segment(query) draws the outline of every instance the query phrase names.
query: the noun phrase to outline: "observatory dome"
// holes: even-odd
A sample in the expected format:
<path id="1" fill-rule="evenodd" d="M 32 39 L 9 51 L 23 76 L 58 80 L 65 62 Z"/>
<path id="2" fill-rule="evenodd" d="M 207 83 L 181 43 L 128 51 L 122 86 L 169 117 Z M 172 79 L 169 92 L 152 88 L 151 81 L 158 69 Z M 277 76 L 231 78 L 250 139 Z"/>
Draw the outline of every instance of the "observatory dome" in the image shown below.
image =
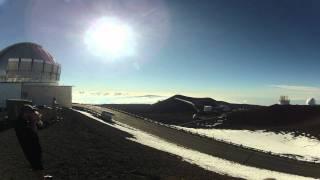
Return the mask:
<path id="1" fill-rule="evenodd" d="M 59 64 L 55 62 L 53 56 L 41 46 L 37 44 L 28 42 L 25 42 L 12 45 L 0 51 L 0 81 L 3 82 L 58 82 L 60 77 L 61 68 Z"/>
<path id="2" fill-rule="evenodd" d="M 316 105 L 316 100 L 314 98 L 310 98 L 306 100 L 306 105 Z"/>

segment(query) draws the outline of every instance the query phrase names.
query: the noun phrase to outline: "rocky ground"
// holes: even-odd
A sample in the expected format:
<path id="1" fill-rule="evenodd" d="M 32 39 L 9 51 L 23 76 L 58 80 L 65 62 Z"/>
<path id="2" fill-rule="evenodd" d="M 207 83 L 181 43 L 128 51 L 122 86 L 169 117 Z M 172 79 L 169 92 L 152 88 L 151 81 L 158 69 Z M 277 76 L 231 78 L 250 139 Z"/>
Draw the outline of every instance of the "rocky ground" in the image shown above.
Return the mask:
<path id="1" fill-rule="evenodd" d="M 191 164 L 182 161 L 179 157 L 147 147 L 125 139 L 131 135 L 108 126 L 104 125 L 78 113 L 68 110 L 63 110 L 63 120 L 39 132 L 40 138 L 43 148 L 44 164 L 46 169 L 46 173 L 53 175 L 55 179 L 148 179 L 232 179 L 232 178 L 210 172 Z M 26 161 L 18 144 L 13 129 L 0 132 L 0 180 L 28 179 L 32 179 L 33 175 L 30 170 L 29 165 Z"/>

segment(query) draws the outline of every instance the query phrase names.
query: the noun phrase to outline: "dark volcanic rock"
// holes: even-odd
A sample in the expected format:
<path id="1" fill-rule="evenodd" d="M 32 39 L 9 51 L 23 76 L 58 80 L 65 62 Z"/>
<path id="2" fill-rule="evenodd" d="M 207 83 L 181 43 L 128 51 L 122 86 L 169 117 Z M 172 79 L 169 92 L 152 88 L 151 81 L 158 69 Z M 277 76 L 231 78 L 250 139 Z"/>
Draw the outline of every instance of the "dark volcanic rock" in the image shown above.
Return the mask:
<path id="1" fill-rule="evenodd" d="M 72 110 L 65 110 L 63 113 L 64 120 L 54 124 L 46 129 L 39 131 L 40 139 L 43 149 L 44 165 L 47 173 L 53 175 L 55 179 L 95 180 L 102 179 L 143 179 L 222 179 L 234 179 L 226 176 L 219 175 L 183 161 L 178 157 L 131 141 L 126 138 L 132 137 L 130 134 L 100 123 Z M 0 180 L 15 180 L 22 179 L 27 180 L 33 178 L 28 163 L 25 159 L 17 141 L 14 131 L 10 130 L 0 132 Z"/>
<path id="2" fill-rule="evenodd" d="M 315 106 L 293 105 L 274 105 L 272 106 L 266 107 L 252 110 L 242 111 L 230 113 L 228 116 L 228 122 L 233 125 L 238 124 L 248 125 L 263 126 L 286 126 L 300 124 L 320 119 L 320 106 Z"/>
<path id="3" fill-rule="evenodd" d="M 158 103 L 153 104 L 150 110 L 150 112 L 155 113 L 168 113 L 187 112 L 195 112 L 195 110 L 192 105 L 178 100 L 175 98 L 179 98 L 185 100 L 190 101 L 194 103 L 198 103 L 199 102 L 194 100 L 196 99 L 183 96 L 179 95 L 175 95 L 165 100 L 157 102 Z M 215 105 L 214 103 L 215 101 L 213 100 L 214 102 L 210 103 Z"/>
<path id="4" fill-rule="evenodd" d="M 265 107 L 251 110 L 234 112 L 228 114 L 227 119 L 220 128 L 237 129 L 245 129 L 258 130 L 260 129 L 276 131 L 287 131 L 299 133 L 306 133 L 316 137 L 320 137 L 320 106 L 289 105 L 272 105 L 274 106 Z"/>

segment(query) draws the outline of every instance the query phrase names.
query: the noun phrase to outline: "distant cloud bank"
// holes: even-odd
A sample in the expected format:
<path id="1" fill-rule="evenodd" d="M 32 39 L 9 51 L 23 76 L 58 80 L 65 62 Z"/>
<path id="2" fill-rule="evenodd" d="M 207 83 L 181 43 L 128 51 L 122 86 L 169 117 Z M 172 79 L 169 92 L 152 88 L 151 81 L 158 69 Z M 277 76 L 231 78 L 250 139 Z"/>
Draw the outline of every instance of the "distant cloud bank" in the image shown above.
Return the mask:
<path id="1" fill-rule="evenodd" d="M 79 103 L 98 104 L 109 104 L 107 103 L 114 104 L 141 104 L 151 104 L 156 102 L 167 98 L 167 96 L 165 96 L 154 94 L 138 94 L 123 92 L 104 92 L 90 91 L 78 90 L 74 90 L 73 93 L 73 102 Z"/>
<path id="2" fill-rule="evenodd" d="M 141 96 L 131 96 L 134 98 L 161 98 L 166 96 L 154 95 L 143 95 Z"/>
<path id="3" fill-rule="evenodd" d="M 320 92 L 320 87 L 310 86 L 304 86 L 288 85 L 269 85 L 274 88 L 284 89 L 282 90 L 296 91 L 310 93 L 315 93 Z"/>

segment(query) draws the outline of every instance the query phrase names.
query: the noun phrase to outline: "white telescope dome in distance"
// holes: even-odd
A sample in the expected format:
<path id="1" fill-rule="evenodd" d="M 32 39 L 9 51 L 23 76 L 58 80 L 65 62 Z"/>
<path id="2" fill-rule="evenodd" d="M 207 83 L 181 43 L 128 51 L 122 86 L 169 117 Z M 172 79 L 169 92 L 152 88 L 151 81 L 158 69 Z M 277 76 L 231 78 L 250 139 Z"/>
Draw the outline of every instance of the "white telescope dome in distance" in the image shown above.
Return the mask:
<path id="1" fill-rule="evenodd" d="M 310 98 L 306 100 L 306 105 L 316 105 L 316 100 L 314 98 Z"/>

